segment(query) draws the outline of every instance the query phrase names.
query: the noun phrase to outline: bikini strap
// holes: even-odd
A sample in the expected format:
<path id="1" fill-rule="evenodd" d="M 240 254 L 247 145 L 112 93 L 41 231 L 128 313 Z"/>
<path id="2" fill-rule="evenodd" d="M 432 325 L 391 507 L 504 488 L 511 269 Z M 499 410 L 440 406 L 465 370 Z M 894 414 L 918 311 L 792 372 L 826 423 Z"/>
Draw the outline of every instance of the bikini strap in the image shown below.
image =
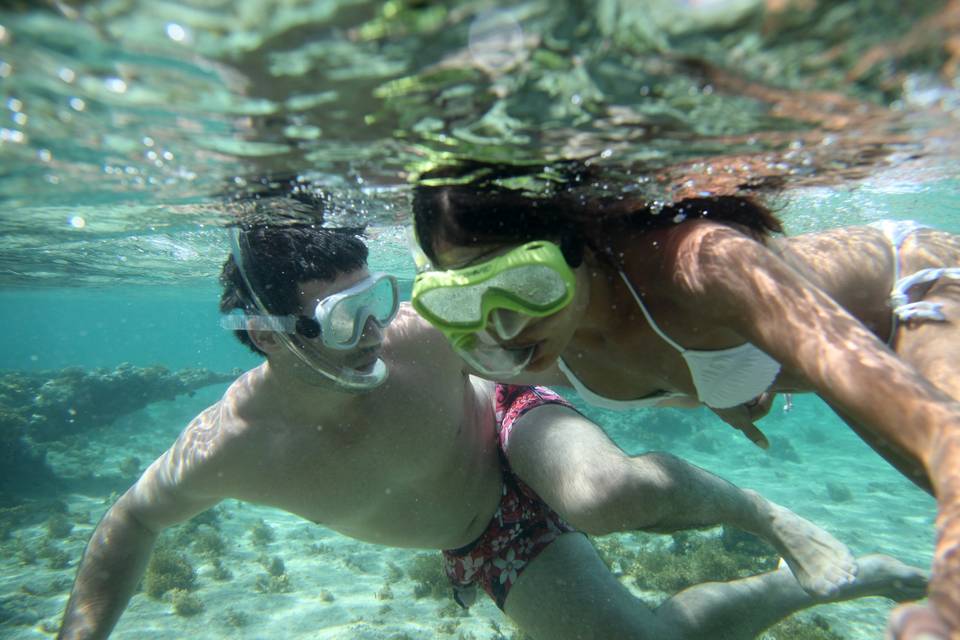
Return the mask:
<path id="1" fill-rule="evenodd" d="M 651 328 L 666 342 L 679 352 L 684 354 L 687 350 L 683 347 L 672 339 L 660 329 L 645 306 L 637 292 L 621 268 L 619 274 L 634 298 Z"/>

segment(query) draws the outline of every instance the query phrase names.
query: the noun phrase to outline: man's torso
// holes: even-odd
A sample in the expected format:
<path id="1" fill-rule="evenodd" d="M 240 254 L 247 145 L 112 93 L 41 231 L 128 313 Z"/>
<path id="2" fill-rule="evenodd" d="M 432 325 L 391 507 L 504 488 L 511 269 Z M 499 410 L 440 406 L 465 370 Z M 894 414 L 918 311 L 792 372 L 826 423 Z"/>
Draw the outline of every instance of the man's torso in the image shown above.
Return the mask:
<path id="1" fill-rule="evenodd" d="M 501 478 L 497 449 L 492 383 L 465 376 L 460 369 L 432 359 L 429 347 L 417 351 L 421 358 L 410 358 L 408 339 L 383 351 L 391 375 L 381 387 L 356 397 L 345 408 L 329 411 L 318 402 L 315 418 L 296 423 L 262 407 L 276 406 L 276 400 L 260 404 L 257 394 L 263 394 L 263 380 L 257 368 L 233 384 L 221 401 L 188 428 L 215 432 L 205 437 L 214 443 L 216 476 L 207 480 L 221 495 L 278 507 L 358 539 L 395 546 L 454 548 L 472 541 L 483 530 L 500 497 Z"/>

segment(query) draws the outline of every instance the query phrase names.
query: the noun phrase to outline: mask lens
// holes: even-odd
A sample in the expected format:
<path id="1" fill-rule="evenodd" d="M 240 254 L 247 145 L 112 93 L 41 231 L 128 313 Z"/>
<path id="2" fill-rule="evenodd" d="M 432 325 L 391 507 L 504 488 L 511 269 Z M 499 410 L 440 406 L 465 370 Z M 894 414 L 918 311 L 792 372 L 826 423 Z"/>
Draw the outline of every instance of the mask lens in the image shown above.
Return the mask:
<path id="1" fill-rule="evenodd" d="M 563 299 L 566 292 L 566 285 L 560 276 L 551 268 L 544 265 L 528 265 L 507 270 L 497 275 L 489 281 L 489 287 L 499 289 L 516 297 L 521 301 L 542 308 L 556 303 Z"/>
<path id="2" fill-rule="evenodd" d="M 360 334 L 356 326 L 357 322 L 357 318 L 350 310 L 354 307 L 345 301 L 343 301 L 333 307 L 329 315 L 327 327 L 329 332 L 325 337 L 325 341 L 329 344 L 335 343 L 339 345 L 352 343 L 355 333 Z"/>
<path id="3" fill-rule="evenodd" d="M 382 277 L 365 289 L 342 297 L 329 306 L 321 302 L 316 311 L 317 320 L 326 330 L 323 341 L 330 347 L 348 348 L 354 346 L 359 339 L 367 319 L 372 316 L 383 328 L 391 321 L 397 310 L 398 302 L 393 280 L 387 277 Z"/>
<path id="4" fill-rule="evenodd" d="M 385 278 L 378 281 L 371 290 L 370 294 L 371 298 L 367 305 L 375 319 L 383 326 L 390 322 L 396 313 L 398 304 L 396 291 L 392 280 Z"/>
<path id="5" fill-rule="evenodd" d="M 475 325 L 482 326 L 482 303 L 485 298 L 495 293 L 507 295 L 518 304 L 528 307 L 533 313 L 542 313 L 563 300 L 567 292 L 566 284 L 557 272 L 545 265 L 525 265 L 511 268 L 501 272 L 479 284 L 442 287 L 426 291 L 419 296 L 420 303 L 434 315 L 455 326 Z"/>
<path id="6" fill-rule="evenodd" d="M 424 292 L 420 297 L 420 303 L 434 315 L 453 325 L 463 325 L 481 322 L 481 302 L 486 286 L 476 285 L 458 286 L 441 287 Z"/>

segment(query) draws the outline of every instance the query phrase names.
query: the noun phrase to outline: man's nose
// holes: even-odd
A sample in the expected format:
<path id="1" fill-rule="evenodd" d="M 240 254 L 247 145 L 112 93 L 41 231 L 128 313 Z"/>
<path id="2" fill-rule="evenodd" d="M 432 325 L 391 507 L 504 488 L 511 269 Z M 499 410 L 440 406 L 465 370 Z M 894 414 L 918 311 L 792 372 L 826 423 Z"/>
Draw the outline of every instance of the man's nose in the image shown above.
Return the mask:
<path id="1" fill-rule="evenodd" d="M 364 344 L 376 344 L 383 341 L 383 329 L 375 319 L 373 316 L 368 316 L 361 333 L 359 343 Z"/>

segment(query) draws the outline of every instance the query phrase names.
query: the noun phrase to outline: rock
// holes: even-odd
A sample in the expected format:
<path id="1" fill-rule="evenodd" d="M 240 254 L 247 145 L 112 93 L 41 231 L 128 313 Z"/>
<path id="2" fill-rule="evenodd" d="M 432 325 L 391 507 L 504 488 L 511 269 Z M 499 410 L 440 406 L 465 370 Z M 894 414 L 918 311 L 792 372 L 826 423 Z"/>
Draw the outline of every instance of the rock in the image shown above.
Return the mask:
<path id="1" fill-rule="evenodd" d="M 17 504 L 21 490 L 41 490 L 56 485 L 56 477 L 46 462 L 44 443 L 94 427 L 109 425 L 120 417 L 132 413 L 158 401 L 171 400 L 183 394 L 192 394 L 203 387 L 229 382 L 235 378 L 235 373 L 225 374 L 203 369 L 184 369 L 172 372 L 163 366 L 138 367 L 125 362 L 114 369 L 85 370 L 79 367 L 70 367 L 58 371 L 36 372 L 10 372 L 0 375 L 0 505 Z"/>

